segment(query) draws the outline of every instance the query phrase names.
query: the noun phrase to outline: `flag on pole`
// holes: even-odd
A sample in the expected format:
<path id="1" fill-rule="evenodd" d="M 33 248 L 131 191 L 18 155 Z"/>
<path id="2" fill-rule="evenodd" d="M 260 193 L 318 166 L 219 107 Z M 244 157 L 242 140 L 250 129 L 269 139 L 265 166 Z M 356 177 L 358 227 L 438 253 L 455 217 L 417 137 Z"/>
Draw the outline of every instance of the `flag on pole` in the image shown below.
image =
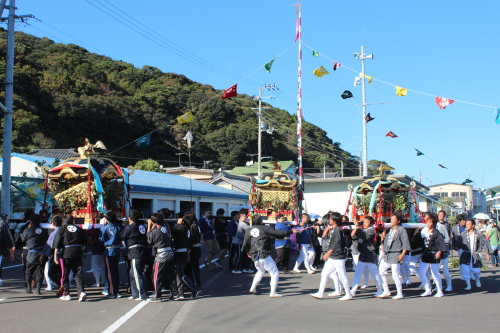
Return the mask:
<path id="1" fill-rule="evenodd" d="M 341 95 L 341 96 L 343 99 L 352 98 L 353 96 L 351 92 L 347 90 L 345 90 Z"/>
<path id="2" fill-rule="evenodd" d="M 491 199 L 492 198 L 494 198 L 497 193 L 496 191 L 490 190 Z"/>
<path id="3" fill-rule="evenodd" d="M 454 100 L 449 99 L 440 97 L 436 97 L 435 99 L 436 103 L 440 109 L 445 109 L 446 107 L 454 102 Z"/>
<path id="4" fill-rule="evenodd" d="M 371 117 L 369 112 L 365 117 L 365 122 L 367 123 L 375 119 L 376 118 Z"/>
<path id="5" fill-rule="evenodd" d="M 44 199 L 44 189 L 45 183 L 43 182 L 40 183 L 34 186 L 27 188 L 26 191 L 29 195 L 32 198 L 39 201 L 43 201 Z"/>
<path id="6" fill-rule="evenodd" d="M 396 87 L 396 95 L 400 97 L 408 95 L 407 94 L 407 89 L 400 87 L 396 86 L 395 89 Z"/>
<path id="7" fill-rule="evenodd" d="M 461 184 L 464 185 L 465 185 L 469 183 L 473 183 L 473 181 L 469 179 L 467 179 Z"/>
<path id="8" fill-rule="evenodd" d="M 368 79 L 368 82 L 366 83 L 371 84 L 373 79 L 371 76 L 370 76 L 364 75 L 365 78 Z"/>
<path id="9" fill-rule="evenodd" d="M 188 148 L 191 148 L 192 143 L 193 139 L 193 136 L 189 130 L 186 135 L 183 139 L 183 140 L 187 141 Z"/>
<path id="10" fill-rule="evenodd" d="M 151 143 L 152 132 L 143 136 L 136 140 L 136 148 L 141 146 L 148 147 Z"/>
<path id="11" fill-rule="evenodd" d="M 335 72 L 339 67 L 343 66 L 342 65 L 336 62 L 334 62 L 333 69 Z"/>
<path id="12" fill-rule="evenodd" d="M 390 131 L 384 136 L 386 137 L 397 138 L 398 136 L 394 133 L 391 131 Z"/>
<path id="13" fill-rule="evenodd" d="M 193 116 L 191 111 L 188 111 L 188 112 L 182 115 L 177 118 L 178 124 L 182 124 L 191 122 L 193 120 Z"/>
<path id="14" fill-rule="evenodd" d="M 313 50 L 312 51 L 312 55 L 316 57 L 319 57 L 320 55 L 317 51 Z"/>
<path id="15" fill-rule="evenodd" d="M 497 116 L 495 122 L 500 125 L 500 108 L 497 108 Z"/>
<path id="16" fill-rule="evenodd" d="M 417 156 L 420 156 L 425 154 L 423 153 L 417 149 L 415 149 L 417 153 L 416 157 Z"/>
<path id="17" fill-rule="evenodd" d="M 448 169 L 448 168 L 440 164 L 437 165 L 440 166 L 442 168 Z"/>
<path id="18" fill-rule="evenodd" d="M 331 74 L 322 66 L 320 66 L 320 67 L 314 70 L 313 73 L 314 74 L 319 78 L 320 78 L 325 75 L 327 74 Z"/>
<path id="19" fill-rule="evenodd" d="M 264 65 L 266 66 L 264 66 L 267 72 L 270 73 L 272 65 L 273 65 L 273 63 L 276 58 L 275 58 L 269 62 Z"/>
<path id="20" fill-rule="evenodd" d="M 221 99 L 224 99 L 232 97 L 236 97 L 237 95 L 237 84 L 234 85 L 230 87 L 231 88 L 226 89 L 222 95 Z"/>

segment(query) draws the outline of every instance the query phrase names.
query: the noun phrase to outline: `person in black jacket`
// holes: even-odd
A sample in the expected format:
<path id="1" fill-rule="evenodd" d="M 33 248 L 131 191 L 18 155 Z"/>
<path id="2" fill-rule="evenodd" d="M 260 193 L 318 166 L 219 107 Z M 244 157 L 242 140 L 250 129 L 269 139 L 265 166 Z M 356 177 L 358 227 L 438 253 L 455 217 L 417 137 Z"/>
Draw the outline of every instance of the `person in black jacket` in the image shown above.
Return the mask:
<path id="1" fill-rule="evenodd" d="M 185 219 L 189 228 L 189 232 L 190 236 L 189 238 L 188 257 L 188 261 L 185 268 L 185 273 L 198 287 L 201 291 L 200 261 L 201 257 L 201 250 L 200 246 L 201 238 L 201 234 L 198 226 L 196 222 L 197 220 L 191 216 L 186 216 Z"/>
<path id="2" fill-rule="evenodd" d="M 77 286 L 79 301 L 86 301 L 86 294 L 84 290 L 83 273 L 83 259 L 84 253 L 83 249 L 86 244 L 87 238 L 86 233 L 79 227 L 74 225 L 74 217 L 68 214 L 63 218 L 63 224 L 58 230 L 54 240 L 54 260 L 57 265 L 61 261 L 61 268 L 63 276 L 63 284 L 64 290 L 63 295 L 59 298 L 62 300 L 71 300 L 69 287 L 70 283 L 69 279 L 70 271 L 73 271 Z M 60 251 L 61 260 L 59 260 L 56 253 Z"/>
<path id="3" fill-rule="evenodd" d="M 153 214 L 150 219 L 153 224 L 152 230 L 147 235 L 148 242 L 156 252 L 153 269 L 154 298 L 150 298 L 149 301 L 154 302 L 161 302 L 161 291 L 164 284 L 169 285 L 173 293 L 178 289 L 175 282 L 174 252 L 172 250 L 172 237 L 170 229 L 167 223 L 165 223 L 162 214 Z"/>
<path id="4" fill-rule="evenodd" d="M 282 295 L 276 293 L 276 290 L 279 278 L 279 271 L 274 261 L 271 256 L 272 249 L 271 244 L 276 239 L 283 239 L 290 234 L 299 232 L 296 230 L 279 230 L 263 225 L 262 218 L 258 213 L 252 217 L 252 226 L 245 231 L 245 235 L 243 243 L 242 252 L 245 252 L 254 262 L 257 272 L 254 277 L 252 285 L 249 292 L 256 293 L 256 287 L 266 272 L 269 272 L 271 276 L 271 290 L 270 297 L 282 297 Z"/>
<path id="5" fill-rule="evenodd" d="M 447 251 L 447 246 L 441 233 L 435 228 L 438 221 L 438 216 L 434 213 L 427 213 L 425 216 L 427 227 L 426 233 L 420 233 L 424 239 L 424 249 L 422 257 L 422 261 L 420 264 L 419 276 L 425 288 L 425 292 L 419 296 L 425 297 L 432 294 L 430 283 L 426 275 L 428 269 L 430 269 L 434 280 L 437 286 L 437 293 L 433 297 L 443 297 L 444 295 L 442 289 L 442 282 L 439 273 L 440 260 L 443 253 Z"/>
<path id="6" fill-rule="evenodd" d="M 21 252 L 23 275 L 24 277 L 26 273 L 26 266 L 27 264 L 26 259 L 28 251 L 25 242 L 22 241 L 21 236 L 23 234 L 24 230 L 28 228 L 30 220 L 29 221 L 30 216 L 34 214 L 34 210 L 27 210 L 21 219 L 24 224 L 20 227 L 18 235 L 15 240 L 15 244 L 16 250 L 20 250 Z M 25 289 L 28 287 L 25 282 Z"/>
<path id="7" fill-rule="evenodd" d="M 42 253 L 42 251 L 48 239 L 48 232 L 40 227 L 40 216 L 37 214 L 31 214 L 28 228 L 26 228 L 21 236 L 22 241 L 26 244 L 27 251 L 26 266 L 25 283 L 27 287 L 25 291 L 28 293 L 32 293 L 31 282 L 35 280 L 35 294 L 39 295 L 44 276 L 43 274 L 46 258 Z"/>
<path id="8" fill-rule="evenodd" d="M 129 215 L 129 224 L 120 233 L 120 237 L 125 243 L 128 250 L 127 256 L 131 266 L 129 271 L 132 295 L 130 298 L 140 301 L 147 301 L 148 297 L 146 289 L 147 288 L 144 270 L 147 242 L 147 229 L 143 222 L 139 220 L 140 214 L 139 210 L 131 209 Z"/>
<path id="9" fill-rule="evenodd" d="M 185 273 L 185 266 L 188 260 L 189 234 L 188 222 L 187 219 L 179 219 L 177 223 L 172 230 L 173 241 L 175 248 L 174 261 L 176 266 L 177 282 L 178 295 L 174 295 L 174 299 L 184 299 L 184 285 L 192 292 L 192 298 L 196 298 L 200 290 Z"/>
<path id="10" fill-rule="evenodd" d="M 2 278 L 2 262 L 4 258 L 4 253 L 8 252 L 11 261 L 14 260 L 14 253 L 13 251 L 14 243 L 8 226 L 2 218 L 0 218 L 0 287 L 3 283 Z"/>

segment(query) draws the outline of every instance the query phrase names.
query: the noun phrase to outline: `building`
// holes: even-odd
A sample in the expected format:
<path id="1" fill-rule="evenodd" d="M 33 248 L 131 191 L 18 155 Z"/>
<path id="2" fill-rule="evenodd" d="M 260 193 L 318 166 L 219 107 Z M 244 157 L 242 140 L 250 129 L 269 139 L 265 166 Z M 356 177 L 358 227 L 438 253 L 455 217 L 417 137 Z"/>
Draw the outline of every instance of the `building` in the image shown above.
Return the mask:
<path id="1" fill-rule="evenodd" d="M 234 175 L 258 176 L 258 163 L 254 163 L 244 167 L 236 167 L 231 170 L 227 173 Z M 297 170 L 296 164 L 292 161 L 281 161 L 281 170 L 286 173 L 295 174 Z M 262 173 L 272 172 L 274 168 L 274 162 L 261 162 Z"/>
<path id="2" fill-rule="evenodd" d="M 215 210 L 222 207 L 227 213 L 231 208 L 248 205 L 248 195 L 241 192 L 176 175 L 137 170 L 130 177 L 131 190 L 130 195 L 132 207 L 141 210 L 146 217 L 162 208 L 167 208 L 176 212 L 194 209 L 197 216 L 201 216 L 202 212 L 208 208 Z M 15 217 L 20 217 L 26 209 L 37 209 L 41 206 L 39 201 L 31 198 L 25 189 L 41 183 L 44 179 L 40 170 L 40 165 L 53 166 L 57 162 L 56 158 L 32 155 L 13 153 L 11 158 L 12 194 L 13 201 L 11 209 Z"/>
<path id="3" fill-rule="evenodd" d="M 252 187 L 252 184 L 249 176 L 241 176 L 233 175 L 225 173 L 221 173 L 218 175 L 208 183 L 219 186 L 244 193 L 249 194 Z"/>
<path id="4" fill-rule="evenodd" d="M 486 193 L 485 189 L 475 189 L 470 185 L 465 185 L 457 183 L 453 183 L 445 183 L 429 186 L 429 195 L 432 195 L 438 198 L 445 197 L 450 197 L 458 209 L 469 214 L 471 216 L 481 212 L 486 213 L 487 209 L 486 200 Z"/>
<path id="5" fill-rule="evenodd" d="M 214 170 L 208 169 L 199 169 L 195 167 L 187 167 L 181 166 L 179 167 L 167 168 L 163 168 L 164 172 L 168 174 L 180 176 L 206 182 L 210 182 L 213 178 L 215 173 Z"/>
<path id="6" fill-rule="evenodd" d="M 490 194 L 486 196 L 486 200 L 487 212 L 491 214 L 490 215 L 498 220 L 500 217 L 500 186 L 495 186 L 497 187 L 493 187 L 486 190 L 484 194 L 488 193 Z"/>
<path id="7" fill-rule="evenodd" d="M 62 162 L 66 159 L 79 156 L 78 152 L 77 154 L 75 147 L 70 149 L 34 149 L 26 154 L 26 155 L 37 156 L 47 157 L 55 159 L 57 159 Z"/>

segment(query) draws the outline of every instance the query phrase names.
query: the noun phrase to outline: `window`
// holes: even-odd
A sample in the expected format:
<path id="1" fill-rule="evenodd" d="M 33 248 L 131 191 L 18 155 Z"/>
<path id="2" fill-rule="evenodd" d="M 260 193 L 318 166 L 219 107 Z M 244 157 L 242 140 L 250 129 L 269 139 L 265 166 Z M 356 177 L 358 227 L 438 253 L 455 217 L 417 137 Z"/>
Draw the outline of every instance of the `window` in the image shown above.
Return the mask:
<path id="1" fill-rule="evenodd" d="M 467 193 L 465 192 L 452 192 L 452 197 L 461 197 L 465 198 L 467 197 Z"/>
<path id="2" fill-rule="evenodd" d="M 437 193 L 432 193 L 435 195 L 439 197 L 448 197 L 448 192 L 435 192 Z"/>

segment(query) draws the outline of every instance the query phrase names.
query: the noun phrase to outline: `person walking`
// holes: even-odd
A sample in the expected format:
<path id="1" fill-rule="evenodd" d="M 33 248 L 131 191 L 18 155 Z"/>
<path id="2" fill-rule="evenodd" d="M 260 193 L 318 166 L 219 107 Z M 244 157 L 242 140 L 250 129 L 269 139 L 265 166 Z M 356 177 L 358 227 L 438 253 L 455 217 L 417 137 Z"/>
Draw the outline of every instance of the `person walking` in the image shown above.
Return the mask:
<path id="1" fill-rule="evenodd" d="M 206 258 L 203 261 L 207 269 L 212 269 L 211 264 L 212 259 L 214 255 L 218 253 L 219 249 L 215 237 L 214 227 L 212 217 L 212 209 L 208 209 L 204 212 L 204 216 L 199 219 L 198 223 L 201 233 L 201 241 L 205 246 L 207 250 L 208 254 Z"/>
<path id="2" fill-rule="evenodd" d="M 498 267 L 499 265 L 499 230 L 498 226 L 497 221 L 493 220 L 490 220 L 491 229 L 487 232 L 487 238 L 493 251 L 493 253 L 491 256 L 491 263 L 490 267 Z"/>
<path id="3" fill-rule="evenodd" d="M 105 278 L 107 287 L 108 298 L 113 299 L 119 297 L 119 264 L 121 251 L 122 241 L 120 234 L 124 227 L 118 220 L 115 211 L 107 211 L 104 217 L 106 224 L 101 230 L 100 240 L 104 247 L 103 255 L 105 263 Z"/>
<path id="4" fill-rule="evenodd" d="M 27 264 L 26 266 L 25 283 L 27 287 L 25 291 L 28 293 L 32 292 L 31 282 L 35 281 L 35 294 L 40 295 L 41 293 L 41 286 L 43 281 L 44 273 L 43 275 L 46 260 L 46 256 L 42 252 L 48 240 L 48 234 L 47 230 L 40 227 L 41 220 L 39 214 L 31 214 L 29 225 L 24 231 L 21 236 L 22 241 L 25 243 L 28 251 L 26 260 Z"/>
<path id="5" fill-rule="evenodd" d="M 291 244 L 290 237 L 287 236 L 283 239 L 275 239 L 275 247 L 277 254 L 275 259 L 275 263 L 279 270 L 280 264 L 283 266 L 283 274 L 289 274 L 289 265 L 291 250 Z M 289 231 L 292 229 L 287 222 L 286 218 L 282 213 L 277 216 L 276 230 L 280 230 Z"/>
<path id="6" fill-rule="evenodd" d="M 215 262 L 215 266 L 220 268 L 224 268 L 222 263 L 229 248 L 228 243 L 228 222 L 224 219 L 224 215 L 225 211 L 221 208 L 219 208 L 216 213 L 216 216 L 214 220 L 214 231 L 217 242 L 220 250 L 218 258 Z"/>
<path id="7" fill-rule="evenodd" d="M 10 261 L 14 260 L 14 242 L 12 238 L 12 235 L 8 226 L 6 222 L 0 217 L 0 287 L 3 283 L 2 268 L 2 263 L 4 259 L 4 254 L 8 253 Z"/>

